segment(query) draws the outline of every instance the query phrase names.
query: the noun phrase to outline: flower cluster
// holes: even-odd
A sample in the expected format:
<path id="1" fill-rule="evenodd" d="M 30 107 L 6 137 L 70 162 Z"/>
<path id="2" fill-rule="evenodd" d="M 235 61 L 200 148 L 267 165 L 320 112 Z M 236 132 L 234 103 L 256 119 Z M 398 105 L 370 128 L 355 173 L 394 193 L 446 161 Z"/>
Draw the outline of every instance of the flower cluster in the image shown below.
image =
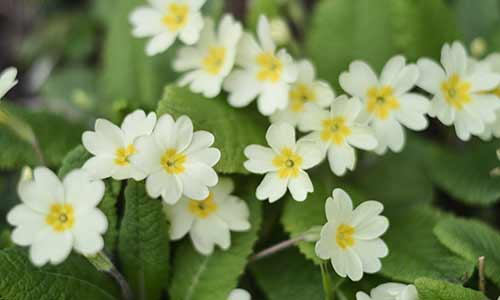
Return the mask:
<path id="1" fill-rule="evenodd" d="M 356 300 L 418 300 L 418 293 L 416 288 L 413 284 L 407 285 L 397 283 L 386 283 L 382 284 L 371 290 L 370 296 L 363 292 L 358 292 L 356 295 Z"/>

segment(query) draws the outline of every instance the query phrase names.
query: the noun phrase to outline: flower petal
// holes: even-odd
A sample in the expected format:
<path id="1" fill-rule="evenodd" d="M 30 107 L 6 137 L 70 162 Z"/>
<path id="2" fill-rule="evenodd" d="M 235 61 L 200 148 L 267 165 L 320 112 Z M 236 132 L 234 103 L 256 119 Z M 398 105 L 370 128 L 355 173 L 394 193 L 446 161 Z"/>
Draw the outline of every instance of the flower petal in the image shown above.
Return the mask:
<path id="1" fill-rule="evenodd" d="M 288 181 L 285 179 L 280 179 L 277 172 L 270 172 L 264 176 L 264 178 L 257 188 L 256 191 L 256 197 L 260 200 L 264 200 L 269 199 L 270 203 L 277 201 L 285 195 L 287 189 L 287 185 Z"/>
<path id="2" fill-rule="evenodd" d="M 273 150 L 280 154 L 284 148 L 288 148 L 294 151 L 295 147 L 295 129 L 291 125 L 284 123 L 280 124 L 272 124 L 268 129 L 266 133 L 266 140 Z"/>
<path id="3" fill-rule="evenodd" d="M 351 199 L 349 195 L 343 190 L 337 187 L 332 193 L 332 198 L 327 198 L 325 205 L 325 211 L 328 222 L 343 222 L 351 218 L 353 208 Z"/>
<path id="4" fill-rule="evenodd" d="M 243 163 L 246 169 L 253 173 L 259 174 L 263 174 L 277 169 L 272 162 L 276 154 L 272 149 L 259 145 L 250 145 L 245 148 L 244 153 L 248 160 Z"/>
<path id="5" fill-rule="evenodd" d="M 350 64 L 348 72 L 343 72 L 339 78 L 339 82 L 342 88 L 348 93 L 352 95 L 363 99 L 366 97 L 368 89 L 379 84 L 376 76 L 374 72 L 368 64 L 364 62 L 360 61 L 355 61 Z"/>
<path id="6" fill-rule="evenodd" d="M 64 179 L 63 183 L 65 191 L 65 202 L 71 203 L 77 215 L 85 212 L 97 206 L 102 199 L 104 194 L 105 188 L 104 181 L 97 179 L 93 179 L 86 171 L 79 169 L 71 171 Z"/>
<path id="7" fill-rule="evenodd" d="M 220 203 L 219 208 L 216 213 L 224 222 L 226 222 L 230 230 L 235 231 L 245 231 L 249 230 L 251 226 L 248 220 L 249 216 L 249 210 L 247 205 L 245 201 L 235 196 L 230 196 L 225 198 L 221 204 L 216 197 L 216 201 Z"/>
<path id="8" fill-rule="evenodd" d="M 212 216 L 205 219 L 199 219 L 194 222 L 192 230 L 190 232 L 190 236 L 193 243 L 197 251 L 204 255 L 209 255 L 213 252 L 215 244 L 219 245 L 223 250 L 227 250 L 230 246 L 231 243 L 230 238 L 230 232 L 226 224 L 222 220 L 217 217 L 212 215 Z"/>
<path id="9" fill-rule="evenodd" d="M 51 227 L 47 226 L 38 234 L 30 249 L 30 256 L 32 263 L 36 266 L 40 267 L 49 262 L 53 264 L 58 264 L 64 261 L 69 255 L 72 249 L 72 245 L 73 239 L 72 235 L 68 230 L 60 233 L 54 231 Z"/>
<path id="10" fill-rule="evenodd" d="M 300 202 L 306 200 L 308 193 L 313 193 L 314 189 L 313 185 L 307 173 L 301 170 L 297 177 L 293 177 L 289 179 L 288 184 L 289 189 L 293 199 Z"/>
<path id="11" fill-rule="evenodd" d="M 332 145 L 328 149 L 327 154 L 329 165 L 331 169 L 337 176 L 341 176 L 345 174 L 347 170 L 354 170 L 356 162 L 356 156 L 354 148 L 347 144 L 339 145 Z"/>

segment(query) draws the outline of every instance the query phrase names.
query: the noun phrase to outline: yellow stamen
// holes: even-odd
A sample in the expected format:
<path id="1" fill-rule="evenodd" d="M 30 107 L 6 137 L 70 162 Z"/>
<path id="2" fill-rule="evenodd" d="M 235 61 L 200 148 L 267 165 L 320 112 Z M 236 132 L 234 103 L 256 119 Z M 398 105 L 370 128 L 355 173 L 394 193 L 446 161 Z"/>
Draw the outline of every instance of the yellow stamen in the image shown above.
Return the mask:
<path id="1" fill-rule="evenodd" d="M 126 147 L 128 148 L 120 148 L 116 150 L 116 154 L 115 163 L 116 164 L 120 166 L 126 166 L 130 163 L 129 161 L 129 157 L 137 152 L 136 149 L 133 144 L 131 144 Z"/>
<path id="2" fill-rule="evenodd" d="M 181 4 L 173 3 L 168 6 L 168 11 L 166 15 L 162 18 L 162 22 L 172 33 L 181 29 L 187 24 L 189 13 L 189 6 L 186 4 Z"/>
<path id="3" fill-rule="evenodd" d="M 75 222 L 73 205 L 69 204 L 63 204 L 55 203 L 50 207 L 50 211 L 46 216 L 46 223 L 52 227 L 54 231 L 58 232 L 62 232 L 72 228 Z"/>
<path id="4" fill-rule="evenodd" d="M 257 63 L 260 68 L 257 74 L 257 79 L 260 81 L 264 81 L 268 80 L 272 82 L 277 82 L 280 78 L 283 66 L 281 61 L 272 53 L 262 53 L 257 56 Z"/>
<path id="5" fill-rule="evenodd" d="M 207 72 L 211 74 L 216 75 L 220 72 L 224 64 L 225 54 L 226 51 L 224 47 L 210 47 L 208 51 L 208 53 L 203 59 L 202 63 L 203 67 Z"/>
<path id="6" fill-rule="evenodd" d="M 161 156 L 160 162 L 165 171 L 169 174 L 179 174 L 185 171 L 184 163 L 188 160 L 186 155 L 182 153 L 177 153 L 176 149 L 167 149 L 165 153 Z"/>
<path id="7" fill-rule="evenodd" d="M 458 110 L 462 110 L 466 104 L 468 104 L 471 100 L 470 94 L 470 90 L 471 86 L 469 82 L 463 81 L 460 78 L 458 74 L 454 74 L 446 81 L 442 82 L 441 87 L 443 93 L 445 98 L 446 102 Z"/>
<path id="8" fill-rule="evenodd" d="M 368 95 L 367 104 L 367 111 L 373 114 L 380 119 L 383 120 L 387 119 L 391 111 L 399 108 L 400 106 L 399 102 L 396 98 L 393 93 L 393 88 L 390 86 L 384 86 L 380 88 L 373 87 L 368 90 L 367 97 Z"/>
<path id="9" fill-rule="evenodd" d="M 188 207 L 189 212 L 198 217 L 203 219 L 206 218 L 215 212 L 216 212 L 218 207 L 216 202 L 214 201 L 212 193 L 209 193 L 208 197 L 201 201 L 197 200 L 190 200 Z"/>
<path id="10" fill-rule="evenodd" d="M 326 142 L 330 140 L 337 145 L 343 144 L 345 139 L 351 134 L 351 129 L 346 125 L 346 121 L 344 117 L 335 117 L 337 118 L 323 120 L 322 123 L 323 129 L 320 136 L 322 140 Z"/>
<path id="11" fill-rule="evenodd" d="M 343 250 L 345 250 L 350 247 L 354 246 L 355 242 L 353 235 L 355 231 L 354 227 L 344 224 L 342 224 L 338 226 L 336 233 L 336 242 L 339 247 Z"/>
<path id="12" fill-rule="evenodd" d="M 302 112 L 304 109 L 304 104 L 308 102 L 312 102 L 316 101 L 316 94 L 312 88 L 307 85 L 302 83 L 298 83 L 292 87 L 289 93 L 290 103 L 290 109 L 294 112 Z"/>
<path id="13" fill-rule="evenodd" d="M 275 156 L 272 162 L 274 166 L 278 167 L 278 174 L 281 179 L 284 179 L 290 177 L 297 177 L 299 174 L 300 167 L 303 161 L 302 157 L 295 153 L 289 148 L 285 147 L 282 150 L 280 155 Z"/>

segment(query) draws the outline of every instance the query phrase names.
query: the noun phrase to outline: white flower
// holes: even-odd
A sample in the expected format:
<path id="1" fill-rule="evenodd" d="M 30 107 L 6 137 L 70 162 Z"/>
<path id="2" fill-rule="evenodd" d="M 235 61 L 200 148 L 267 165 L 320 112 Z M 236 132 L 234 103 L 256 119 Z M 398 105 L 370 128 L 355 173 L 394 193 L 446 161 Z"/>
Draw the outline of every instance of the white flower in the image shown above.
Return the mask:
<path id="1" fill-rule="evenodd" d="M 274 123 L 279 123 L 286 122 L 302 131 L 304 131 L 302 124 L 303 117 L 306 110 L 306 103 L 314 104 L 320 107 L 326 107 L 331 104 L 334 98 L 334 92 L 327 82 L 316 80 L 315 72 L 313 64 L 307 60 L 303 60 L 297 63 L 298 75 L 297 81 L 293 83 L 288 94 L 288 105 L 286 109 L 275 112 L 271 117 L 271 121 Z"/>
<path id="2" fill-rule="evenodd" d="M 270 115 L 279 109 L 285 109 L 288 103 L 288 95 L 291 83 L 295 81 L 297 77 L 297 70 L 292 58 L 284 48 L 276 52 L 276 46 L 272 39 L 268 21 L 266 17 L 260 16 L 258 24 L 257 32 L 260 44 L 248 33 L 244 33 L 239 43 L 236 59 L 236 65 L 241 68 L 236 68 L 226 79 L 223 85 L 224 89 L 230 93 L 228 99 L 230 104 L 235 107 L 242 107 L 247 105 L 253 100 L 258 97 L 257 102 L 258 110 L 264 115 Z"/>
<path id="3" fill-rule="evenodd" d="M 193 133 L 193 125 L 190 118 L 186 116 L 181 116 L 175 122 L 171 115 L 165 114 L 158 121 L 151 135 L 139 137 L 134 144 L 137 153 L 130 157 L 132 164 L 142 168 L 147 175 L 146 184 L 146 189 L 149 195 L 154 198 L 161 196 L 166 203 L 173 204 L 177 202 L 183 194 L 189 198 L 199 200 L 206 199 L 209 195 L 208 187 L 216 186 L 219 178 L 212 167 L 220 160 L 220 150 L 210 147 L 214 142 L 214 137 L 211 133 L 204 131 L 197 131 Z"/>
<path id="4" fill-rule="evenodd" d="M 0 101 L 6 93 L 13 87 L 17 84 L 16 76 L 17 74 L 17 69 L 13 67 L 9 67 L 0 73 Z"/>
<path id="5" fill-rule="evenodd" d="M 196 93 L 201 93 L 206 97 L 211 98 L 217 96 L 220 92 L 223 81 L 232 69 L 236 54 L 236 47 L 242 33 L 242 28 L 240 23 L 236 21 L 229 15 L 225 15 L 220 22 L 217 34 L 214 30 L 214 24 L 212 20 L 207 17 L 199 42 L 193 47 L 184 47 L 180 49 L 173 65 L 174 69 L 179 72 L 188 71 L 179 81 L 179 85 L 184 86 L 189 85 L 191 90 Z"/>
<path id="6" fill-rule="evenodd" d="M 230 294 L 228 298 L 228 300 L 251 300 L 251 296 L 246 290 L 242 289 L 234 289 Z"/>
<path id="7" fill-rule="evenodd" d="M 7 214 L 7 222 L 16 227 L 12 233 L 12 241 L 21 246 L 30 246 L 30 257 L 34 265 L 41 266 L 47 263 L 58 264 L 65 260 L 73 249 L 84 255 L 93 255 L 102 250 L 104 243 L 101 235 L 107 231 L 107 220 L 104 214 L 96 207 L 103 197 L 105 186 L 101 180 L 93 179 L 84 170 L 75 170 L 69 173 L 62 182 L 52 171 L 44 167 L 38 167 L 33 171 L 34 179 L 19 182 L 18 193 L 23 203 L 16 206 Z"/>
<path id="8" fill-rule="evenodd" d="M 266 174 L 256 191 L 256 195 L 259 200 L 269 199 L 269 202 L 274 202 L 283 197 L 288 187 L 293 198 L 298 201 L 303 201 L 307 198 L 307 193 L 313 192 L 313 185 L 308 175 L 304 170 L 310 169 L 321 161 L 322 157 L 319 145 L 310 142 L 300 141 L 296 143 L 295 130 L 291 125 L 284 123 L 270 125 L 265 137 L 270 148 L 259 145 L 250 145 L 245 148 L 244 153 L 249 160 L 245 161 L 244 165 L 246 169 L 253 173 L 262 174 Z"/>
<path id="9" fill-rule="evenodd" d="M 381 267 L 380 258 L 384 257 L 388 255 L 388 249 L 385 243 L 379 238 L 387 229 L 389 225 L 388 219 L 379 215 L 383 210 L 383 206 L 380 202 L 374 201 L 366 201 L 353 210 L 352 202 L 348 194 L 340 188 L 333 191 L 333 198 L 328 198 L 325 206 L 327 222 L 323 227 L 320 234 L 320 240 L 316 243 L 315 252 L 322 259 L 330 259 L 335 272 L 342 277 L 348 276 L 352 281 L 358 281 L 363 277 L 363 272 L 372 274 L 380 271 Z"/>
<path id="10" fill-rule="evenodd" d="M 485 129 L 485 124 L 495 121 L 495 112 L 500 106 L 500 101 L 493 95 L 483 92 L 496 88 L 500 81 L 500 76 L 490 72 L 486 72 L 478 68 L 472 68 L 468 66 L 468 58 L 465 48 L 458 42 L 454 42 L 451 46 L 446 44 L 442 47 L 441 60 L 442 67 L 432 60 L 425 58 L 417 60 L 421 75 L 417 85 L 428 92 L 434 95 L 429 112 L 430 116 L 436 117 L 444 124 L 448 126 L 454 124 L 457 135 L 460 139 L 466 141 L 473 135 L 481 135 Z"/>
<path id="11" fill-rule="evenodd" d="M 347 170 L 354 170 L 356 159 L 354 147 L 366 150 L 373 150 L 377 145 L 377 141 L 371 128 L 361 124 L 356 121 L 358 115 L 362 108 L 361 102 L 356 98 L 349 99 L 344 95 L 336 98 L 331 105 L 329 112 L 318 107 L 307 104 L 308 108 L 305 114 L 303 124 L 303 129 L 313 132 L 305 137 L 306 140 L 311 140 L 320 144 L 327 155 L 331 170 L 338 176 L 344 175 Z"/>
<path id="12" fill-rule="evenodd" d="M 151 134 L 156 122 L 156 115 L 153 111 L 147 115 L 141 110 L 137 110 L 126 116 L 122 123 L 121 128 L 110 122 L 104 119 L 98 119 L 95 123 L 95 131 L 88 131 L 83 134 L 82 141 L 85 148 L 94 155 L 84 164 L 83 169 L 93 176 L 100 179 L 111 177 L 116 180 L 120 180 L 132 178 L 136 180 L 142 180 L 146 177 L 146 173 L 136 166 L 130 163 L 130 156 L 138 152 L 133 143 L 138 137 Z"/>
<path id="13" fill-rule="evenodd" d="M 500 109 L 496 109 L 495 112 L 496 119 L 491 123 L 485 124 L 485 129 L 480 137 L 485 140 L 490 140 L 493 136 L 500 139 Z M 493 73 L 500 75 L 500 53 L 492 53 L 486 57 L 483 61 L 477 63 L 483 70 L 495 72 Z M 484 92 L 497 97 L 497 101 L 500 101 L 500 83 L 494 89 Z M 477 68 L 477 65 L 473 66 Z"/>
<path id="14" fill-rule="evenodd" d="M 134 28 L 132 32 L 133 36 L 141 38 L 144 37 L 151 37 L 146 46 L 146 53 L 151 56 L 165 51 L 171 46 L 177 37 L 184 43 L 188 45 L 192 45 L 198 41 L 200 37 L 200 32 L 203 27 L 203 19 L 200 10 L 206 0 L 149 0 L 150 5 L 136 8 L 130 15 L 130 21 Z"/>
<path id="15" fill-rule="evenodd" d="M 398 283 L 386 283 L 382 284 L 371 290 L 370 296 L 363 292 L 358 292 L 356 295 L 356 300 L 418 300 L 418 292 L 414 284 L 407 285 Z"/>
<path id="16" fill-rule="evenodd" d="M 426 128 L 428 123 L 425 117 L 429 107 L 429 101 L 423 96 L 409 92 L 415 85 L 419 77 L 419 70 L 415 64 L 407 64 L 403 56 L 398 55 L 390 59 L 384 67 L 379 79 L 369 65 L 360 61 L 356 61 L 350 64 L 349 71 L 341 74 L 339 80 L 341 86 L 346 92 L 363 100 L 365 106 L 363 119 L 367 119 L 374 130 L 378 142 L 377 153 L 382 154 L 386 152 L 387 148 L 395 152 L 401 151 L 405 142 L 405 138 L 403 125 L 413 130 L 422 130 Z"/>
<path id="17" fill-rule="evenodd" d="M 212 254 L 215 244 L 224 250 L 228 250 L 231 244 L 230 231 L 246 231 L 250 229 L 249 216 L 249 210 L 245 201 L 231 194 L 235 188 L 230 178 L 221 178 L 219 182 L 215 187 L 211 188 L 208 196 L 203 200 L 198 200 L 182 197 L 180 201 L 173 205 L 165 205 L 165 210 L 171 223 L 170 232 L 170 238 L 173 240 L 179 240 L 189 232 L 191 239 L 196 250 L 202 254 L 207 255 Z"/>

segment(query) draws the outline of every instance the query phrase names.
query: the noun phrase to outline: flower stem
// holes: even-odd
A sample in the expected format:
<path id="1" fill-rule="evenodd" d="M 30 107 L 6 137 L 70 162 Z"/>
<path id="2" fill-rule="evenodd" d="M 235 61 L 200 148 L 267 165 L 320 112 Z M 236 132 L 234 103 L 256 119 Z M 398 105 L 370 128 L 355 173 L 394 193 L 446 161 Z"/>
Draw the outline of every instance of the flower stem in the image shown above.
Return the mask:
<path id="1" fill-rule="evenodd" d="M 250 258 L 250 262 L 253 262 L 272 255 L 276 253 L 284 250 L 297 244 L 305 239 L 305 235 L 300 235 L 298 237 L 286 240 L 274 245 L 259 252 L 254 255 Z"/>
<path id="2" fill-rule="evenodd" d="M 111 261 L 109 257 L 102 251 L 99 251 L 96 255 L 92 256 L 87 256 L 87 260 L 95 266 L 97 270 L 109 273 L 115 280 L 119 285 L 122 293 L 123 299 L 128 300 L 133 299 L 131 289 L 128 283 L 121 273 L 117 269 Z"/>
<path id="3" fill-rule="evenodd" d="M 40 164 L 42 165 L 46 165 L 46 161 L 37 138 L 36 139 L 36 136 L 31 144 L 36 155 Z"/>
<path id="4" fill-rule="evenodd" d="M 323 286 L 325 298 L 325 300 L 332 300 L 332 284 L 330 276 L 328 272 L 328 263 L 326 262 L 320 264 L 322 279 Z"/>
<path id="5" fill-rule="evenodd" d="M 478 281 L 479 289 L 481 292 L 485 293 L 486 289 L 485 270 L 485 258 L 484 256 L 480 256 L 478 259 L 478 263 L 479 283 Z"/>

